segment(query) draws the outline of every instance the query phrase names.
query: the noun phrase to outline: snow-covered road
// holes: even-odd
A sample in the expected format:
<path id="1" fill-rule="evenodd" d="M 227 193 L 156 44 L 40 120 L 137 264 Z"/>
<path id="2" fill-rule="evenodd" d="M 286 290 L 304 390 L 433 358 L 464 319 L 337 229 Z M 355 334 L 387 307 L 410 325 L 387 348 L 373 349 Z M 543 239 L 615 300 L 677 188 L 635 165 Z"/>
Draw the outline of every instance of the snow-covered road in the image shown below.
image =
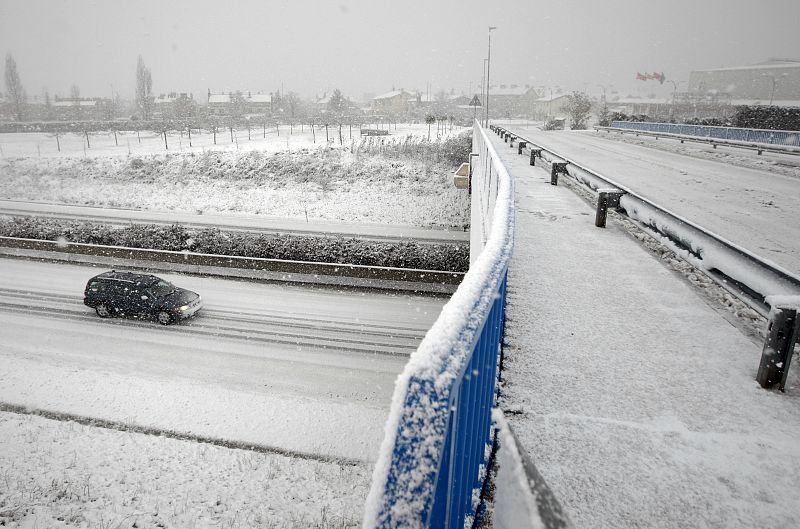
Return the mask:
<path id="1" fill-rule="evenodd" d="M 543 131 L 531 128 L 516 128 L 512 126 L 510 130 L 579 163 L 629 188 L 659 205 L 702 226 L 795 274 L 800 274 L 800 179 L 761 170 L 750 169 L 719 162 L 693 158 L 679 154 L 611 140 L 587 131 Z"/>
<path id="2" fill-rule="evenodd" d="M 121 319 L 101 320 L 81 302 L 86 279 L 102 271 L 91 267 L 0 259 L 0 401 L 15 405 L 261 445 L 299 453 L 370 460 L 377 450 L 396 375 L 442 308 L 444 300 L 436 298 L 293 287 L 165 274 L 160 275 L 176 284 L 200 292 L 206 304 L 195 320 L 164 328 L 155 323 Z"/>

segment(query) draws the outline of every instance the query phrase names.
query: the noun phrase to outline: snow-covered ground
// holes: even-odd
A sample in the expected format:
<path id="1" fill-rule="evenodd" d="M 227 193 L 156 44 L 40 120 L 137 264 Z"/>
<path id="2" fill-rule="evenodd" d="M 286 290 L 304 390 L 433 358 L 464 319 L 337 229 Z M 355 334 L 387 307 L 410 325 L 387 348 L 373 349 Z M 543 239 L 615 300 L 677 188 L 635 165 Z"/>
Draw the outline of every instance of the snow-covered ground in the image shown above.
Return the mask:
<path id="1" fill-rule="evenodd" d="M 358 527 L 370 479 L 370 470 L 367 465 L 348 465 L 224 447 L 158 436 L 125 432 L 13 413 L 0 412 L 0 525 L 5 527 L 38 528 L 210 528 L 246 529 L 264 527 L 292 529 Z"/>
<path id="2" fill-rule="evenodd" d="M 151 149 L 130 156 L 106 149 L 91 157 L 77 155 L 58 157 L 17 157 L 6 155 L 0 159 L 0 198 L 119 208 L 171 211 L 198 214 L 253 215 L 311 220 L 378 223 L 463 228 L 467 223 L 467 193 L 454 187 L 452 181 L 453 165 L 445 161 L 421 136 L 421 130 L 415 129 L 409 134 L 399 131 L 391 136 L 357 139 L 341 148 L 304 144 L 286 151 L 286 146 L 253 142 L 247 151 L 232 150 L 159 154 Z M 16 134 L 21 146 L 35 137 Z M 392 143 L 392 149 L 385 149 L 381 142 Z"/>
<path id="3" fill-rule="evenodd" d="M 738 317 L 698 291 L 633 240 L 613 218 L 605 230 L 594 227 L 594 210 L 564 185 L 551 186 L 549 174 L 491 135 L 516 180 L 517 219 L 514 255 L 509 269 L 505 369 L 502 405 L 515 432 L 577 528 L 706 528 L 797 527 L 800 523 L 800 487 L 795 479 L 800 469 L 800 450 L 796 441 L 800 433 L 800 378 L 793 368 L 785 393 L 765 391 L 754 381 L 763 343 L 739 327 Z"/>
<path id="4" fill-rule="evenodd" d="M 720 153 L 716 159 L 702 159 L 686 155 L 683 151 L 686 145 L 672 140 L 655 140 L 662 149 L 653 149 L 641 144 L 610 140 L 608 135 L 585 131 L 543 131 L 516 127 L 517 133 L 557 152 L 611 179 L 673 212 L 707 229 L 796 274 L 800 274 L 800 218 L 797 213 L 800 202 L 800 178 L 773 171 L 777 163 L 775 157 L 765 158 L 749 151 L 727 154 Z M 726 162 L 730 156 L 752 162 L 748 168 Z M 783 157 L 784 163 L 793 162 Z"/>
<path id="5" fill-rule="evenodd" d="M 268 125 L 265 132 L 260 123 L 252 123 L 249 139 L 246 127 L 234 128 L 232 141 L 230 131 L 226 128 L 219 128 L 214 144 L 214 135 L 206 130 L 192 129 L 191 147 L 187 131 L 171 131 L 167 133 L 166 148 L 163 135 L 152 131 L 116 131 L 116 140 L 113 132 L 90 132 L 88 149 L 85 135 L 81 133 L 60 133 L 57 139 L 54 133 L 0 133 L 0 157 L 77 157 L 138 156 L 173 153 L 202 153 L 208 151 L 258 151 L 268 153 L 313 148 L 320 146 L 349 147 L 362 141 L 358 127 L 342 127 L 342 140 L 340 144 L 338 127 L 328 127 L 328 141 L 326 141 L 325 127 L 315 126 L 313 134 L 308 125 L 282 126 L 277 129 Z M 389 135 L 373 137 L 378 142 L 410 136 L 428 139 L 428 126 L 424 124 L 400 124 L 389 126 Z M 470 129 L 454 125 L 438 135 L 441 140 Z M 432 125 L 430 137 L 432 141 L 437 140 L 437 127 Z M 363 128 L 377 128 L 374 124 L 365 124 Z M 386 124 L 381 124 L 382 129 L 387 129 Z"/>

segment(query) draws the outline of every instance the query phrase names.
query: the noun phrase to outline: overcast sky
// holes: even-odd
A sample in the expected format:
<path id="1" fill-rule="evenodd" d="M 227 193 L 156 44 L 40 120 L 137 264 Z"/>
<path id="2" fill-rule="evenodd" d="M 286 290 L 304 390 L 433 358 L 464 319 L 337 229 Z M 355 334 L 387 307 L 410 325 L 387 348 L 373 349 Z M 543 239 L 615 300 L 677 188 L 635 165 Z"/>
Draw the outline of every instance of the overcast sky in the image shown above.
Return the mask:
<path id="1" fill-rule="evenodd" d="M 663 72 L 668 80 L 686 81 L 691 70 L 751 64 L 775 57 L 800 59 L 800 0 L 660 0 L 610 0 L 506 1 L 442 0 L 240 1 L 0 0 L 0 54 L 12 53 L 28 95 L 68 95 L 72 84 L 78 85 L 82 96 L 110 96 L 112 89 L 124 97 L 133 97 L 137 56 L 141 54 L 152 73 L 154 93 L 191 91 L 204 102 L 206 90 L 295 91 L 307 97 L 337 88 L 356 98 L 397 88 L 438 91 L 479 92 L 487 43 L 487 25 L 498 26 L 492 34 L 491 83 L 524 84 L 599 92 L 598 84 L 612 85 L 624 93 L 673 90 L 669 84 L 635 81 L 636 72 Z"/>

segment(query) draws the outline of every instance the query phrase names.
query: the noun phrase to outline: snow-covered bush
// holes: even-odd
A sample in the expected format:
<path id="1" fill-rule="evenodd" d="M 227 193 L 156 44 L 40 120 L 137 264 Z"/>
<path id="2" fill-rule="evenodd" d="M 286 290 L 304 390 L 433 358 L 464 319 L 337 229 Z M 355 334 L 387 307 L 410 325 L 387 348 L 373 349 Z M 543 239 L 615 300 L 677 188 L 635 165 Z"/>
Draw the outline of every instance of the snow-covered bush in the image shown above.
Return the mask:
<path id="1" fill-rule="evenodd" d="M 0 218 L 0 235 L 4 236 L 43 240 L 64 240 L 68 242 L 175 251 L 189 250 L 197 253 L 275 259 L 364 265 L 463 272 L 468 268 L 469 250 L 468 244 L 424 244 L 413 242 L 393 242 L 366 241 L 353 238 L 279 235 L 274 236 L 257 233 L 222 231 L 216 228 L 194 229 L 177 224 L 169 225 L 135 224 L 121 228 L 93 223 L 26 217 Z"/>

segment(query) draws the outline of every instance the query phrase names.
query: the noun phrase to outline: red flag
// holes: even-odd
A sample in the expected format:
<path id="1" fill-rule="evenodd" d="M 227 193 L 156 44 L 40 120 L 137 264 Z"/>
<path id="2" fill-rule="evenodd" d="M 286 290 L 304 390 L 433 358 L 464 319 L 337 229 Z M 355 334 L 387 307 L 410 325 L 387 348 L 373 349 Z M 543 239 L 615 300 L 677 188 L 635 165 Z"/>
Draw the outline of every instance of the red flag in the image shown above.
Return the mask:
<path id="1" fill-rule="evenodd" d="M 641 80 L 645 81 L 648 79 L 647 75 L 644 75 L 638 72 L 637 71 L 636 78 L 637 80 Z"/>

